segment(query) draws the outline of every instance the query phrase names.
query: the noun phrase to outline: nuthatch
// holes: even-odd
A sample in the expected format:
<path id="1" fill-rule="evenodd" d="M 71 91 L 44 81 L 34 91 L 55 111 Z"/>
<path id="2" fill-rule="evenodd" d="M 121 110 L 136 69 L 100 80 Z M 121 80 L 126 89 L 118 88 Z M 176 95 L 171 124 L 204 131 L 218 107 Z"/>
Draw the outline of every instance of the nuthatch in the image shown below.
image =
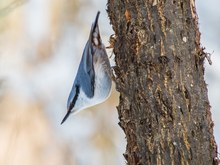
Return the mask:
<path id="1" fill-rule="evenodd" d="M 98 20 L 100 12 L 98 11 L 95 21 L 92 25 L 88 41 L 84 49 L 81 61 L 69 96 L 67 104 L 67 112 L 61 123 L 62 124 L 68 118 L 71 113 L 75 113 L 81 110 L 100 103 L 105 101 L 108 97 L 110 93 L 111 89 L 112 82 L 111 77 L 111 69 L 108 57 L 106 52 L 105 47 L 102 42 L 101 39 L 98 26 Z"/>

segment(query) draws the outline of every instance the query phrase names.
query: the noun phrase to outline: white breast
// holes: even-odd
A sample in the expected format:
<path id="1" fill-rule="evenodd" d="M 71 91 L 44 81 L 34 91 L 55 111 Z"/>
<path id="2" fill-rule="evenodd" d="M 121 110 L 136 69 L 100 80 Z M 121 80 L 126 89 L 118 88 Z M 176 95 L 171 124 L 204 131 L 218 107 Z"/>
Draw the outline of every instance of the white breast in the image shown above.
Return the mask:
<path id="1" fill-rule="evenodd" d="M 85 94 L 83 90 L 80 90 L 79 96 L 77 101 L 73 109 L 73 113 L 78 112 L 80 112 L 79 111 L 103 102 L 109 97 L 111 89 L 112 82 L 111 81 L 110 72 L 105 65 L 103 61 L 102 62 L 101 59 L 96 61 L 101 63 L 101 65 L 94 65 L 95 75 L 95 80 L 94 97 L 92 98 L 88 98 Z"/>

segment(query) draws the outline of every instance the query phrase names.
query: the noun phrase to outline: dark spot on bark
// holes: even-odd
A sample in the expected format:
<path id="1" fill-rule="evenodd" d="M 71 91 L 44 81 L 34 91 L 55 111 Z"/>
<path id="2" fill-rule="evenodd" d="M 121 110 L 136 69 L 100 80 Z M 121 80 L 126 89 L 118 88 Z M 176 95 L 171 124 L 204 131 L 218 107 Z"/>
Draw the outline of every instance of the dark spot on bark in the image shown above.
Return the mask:
<path id="1" fill-rule="evenodd" d="M 190 149 L 190 160 L 194 159 L 193 158 L 193 153 L 191 147 Z"/>
<path id="2" fill-rule="evenodd" d="M 189 112 L 191 112 L 191 102 L 189 100 L 189 104 L 187 106 Z"/>
<path id="3" fill-rule="evenodd" d="M 131 22 L 129 22 L 131 21 L 127 22 L 126 27 L 126 32 L 128 32 L 130 28 Z M 130 32 L 131 34 L 132 32 L 132 28 Z"/>
<path id="4" fill-rule="evenodd" d="M 184 89 L 184 96 L 187 101 L 188 99 L 187 108 L 190 113 L 191 111 L 191 99 L 190 94 L 187 88 L 185 86 Z"/>
<path id="5" fill-rule="evenodd" d="M 133 156 L 134 158 L 135 164 L 138 164 L 139 160 L 139 158 L 137 154 L 135 153 L 137 152 L 133 152 Z"/>
<path id="6" fill-rule="evenodd" d="M 158 43 L 157 42 L 156 39 L 156 35 L 154 33 L 153 38 L 154 44 Z"/>
<path id="7" fill-rule="evenodd" d="M 174 59 L 176 63 L 180 64 L 182 61 L 180 57 L 176 56 L 175 55 Z"/>
<path id="8" fill-rule="evenodd" d="M 126 161 L 128 161 L 128 154 L 124 153 L 123 155 Z"/>
<path id="9" fill-rule="evenodd" d="M 181 93 L 182 91 L 182 87 L 181 89 L 180 84 L 178 84 L 176 90 L 177 92 Z"/>
<path id="10" fill-rule="evenodd" d="M 148 136 L 151 136 L 152 132 L 152 127 L 151 123 L 148 123 Z"/>
<path id="11" fill-rule="evenodd" d="M 191 18 L 188 17 L 186 20 L 186 22 L 189 26 L 191 23 Z"/>
<path id="12" fill-rule="evenodd" d="M 118 124 L 123 130 L 124 131 L 125 131 L 124 124 L 123 126 L 122 122 L 119 122 Z M 121 120 L 121 119 L 120 118 L 120 120 Z"/>
<path id="13" fill-rule="evenodd" d="M 199 124 L 200 130 L 202 130 L 204 126 L 203 125 L 202 123 Z"/>
<path id="14" fill-rule="evenodd" d="M 186 35 L 184 30 L 181 30 L 180 33 L 181 38 L 186 37 L 184 36 L 188 36 Z"/>
<path id="15" fill-rule="evenodd" d="M 140 125 L 143 125 L 145 123 L 145 119 L 141 119 L 140 121 Z"/>
<path id="16" fill-rule="evenodd" d="M 214 123 L 212 121 L 210 124 L 211 129 L 212 128 L 214 127 Z"/>
<path id="17" fill-rule="evenodd" d="M 195 56 L 195 67 L 197 71 L 198 69 L 198 67 L 201 62 L 201 60 L 203 64 L 203 61 L 201 59 L 200 60 L 198 56 Z"/>
<path id="18" fill-rule="evenodd" d="M 167 17 L 166 20 L 165 24 L 166 28 L 170 29 L 171 26 L 171 22 Z"/>
<path id="19" fill-rule="evenodd" d="M 184 94 L 186 99 L 189 99 L 189 93 L 187 88 L 185 86 L 184 90 Z"/>
<path id="20" fill-rule="evenodd" d="M 159 122 L 159 120 L 157 115 L 156 114 L 156 120 L 158 124 Z"/>
<path id="21" fill-rule="evenodd" d="M 170 70 L 169 69 L 166 73 L 167 77 L 170 79 L 172 79 L 172 71 Z"/>
<path id="22" fill-rule="evenodd" d="M 180 6 L 182 11 L 184 11 L 184 9 L 183 2 L 180 2 Z"/>
<path id="23" fill-rule="evenodd" d="M 167 64 L 169 61 L 168 57 L 164 56 L 159 56 L 161 57 L 158 57 L 159 62 L 162 64 Z"/>
<path id="24" fill-rule="evenodd" d="M 191 131 L 191 132 L 191 133 L 194 138 L 195 134 L 194 130 Z"/>
<path id="25" fill-rule="evenodd" d="M 184 114 L 183 111 L 183 109 L 181 107 L 179 108 L 182 115 Z"/>

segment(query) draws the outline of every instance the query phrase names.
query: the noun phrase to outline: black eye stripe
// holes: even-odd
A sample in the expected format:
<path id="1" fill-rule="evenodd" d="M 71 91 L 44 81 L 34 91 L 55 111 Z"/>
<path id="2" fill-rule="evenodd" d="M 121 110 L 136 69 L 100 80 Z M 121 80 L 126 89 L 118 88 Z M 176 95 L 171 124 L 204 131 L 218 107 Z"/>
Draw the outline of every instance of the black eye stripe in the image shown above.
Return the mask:
<path id="1" fill-rule="evenodd" d="M 74 106 L 78 98 L 80 92 L 79 89 L 80 86 L 78 85 L 75 86 L 76 90 L 76 93 L 70 105 L 69 110 L 70 112 L 71 110 Z"/>

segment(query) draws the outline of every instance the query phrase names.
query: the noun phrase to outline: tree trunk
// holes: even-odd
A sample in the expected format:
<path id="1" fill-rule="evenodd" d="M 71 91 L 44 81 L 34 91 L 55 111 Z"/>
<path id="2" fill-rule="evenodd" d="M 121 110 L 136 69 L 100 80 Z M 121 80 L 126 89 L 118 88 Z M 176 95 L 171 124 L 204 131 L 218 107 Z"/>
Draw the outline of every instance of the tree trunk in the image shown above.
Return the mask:
<path id="1" fill-rule="evenodd" d="M 114 69 L 116 76 L 116 87 L 120 94 L 120 102 L 118 107 L 119 123 L 126 135 L 127 143 L 126 152 L 124 155 L 128 165 L 144 165 L 148 164 L 155 165 L 206 165 L 217 164 L 217 148 L 213 134 L 213 123 L 211 117 L 210 106 L 207 95 L 207 88 L 204 79 L 204 62 L 205 54 L 200 45 L 200 33 L 198 29 L 198 20 L 195 8 L 195 0 L 131 0 L 127 1 L 113 0 L 108 0 L 108 12 L 115 36 L 112 42 L 114 49 L 116 65 Z"/>

